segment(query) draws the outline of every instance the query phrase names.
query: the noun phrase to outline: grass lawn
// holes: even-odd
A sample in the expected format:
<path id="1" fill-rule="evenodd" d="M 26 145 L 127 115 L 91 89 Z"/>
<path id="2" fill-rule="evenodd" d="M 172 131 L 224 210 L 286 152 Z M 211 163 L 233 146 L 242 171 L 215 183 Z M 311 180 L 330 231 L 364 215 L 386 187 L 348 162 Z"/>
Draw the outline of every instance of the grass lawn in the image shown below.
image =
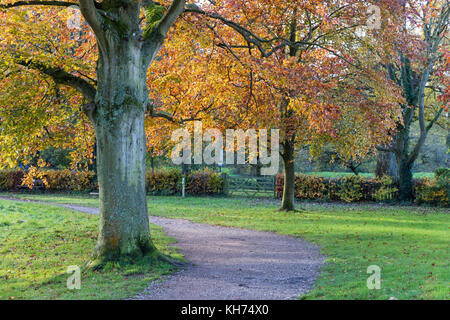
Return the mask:
<path id="1" fill-rule="evenodd" d="M 183 199 L 154 197 L 149 200 L 149 209 L 151 214 L 161 216 L 187 219 L 198 222 L 260 230 L 271 231 L 304 238 L 322 246 L 322 253 L 328 256 L 327 263 L 312 292 L 302 298 L 309 299 L 386 299 L 393 297 L 400 299 L 450 299 L 450 218 L 448 210 L 425 208 L 403 207 L 382 207 L 373 205 L 301 204 L 305 211 L 298 213 L 281 213 L 274 210 L 279 203 L 246 199 L 192 198 Z M 367 290 L 367 267 L 374 264 L 381 268 L 382 276 L 382 286 L 380 290 Z"/>
<path id="2" fill-rule="evenodd" d="M 58 207 L 38 204 L 9 201 L 0 199 L 0 299 L 124 299 L 142 291 L 148 286 L 149 282 L 173 271 L 169 264 L 152 262 L 145 259 L 133 265 L 128 264 L 110 263 L 101 272 L 84 270 L 83 266 L 89 259 L 97 238 L 98 216 L 94 216 L 76 212 Z M 167 237 L 159 226 L 152 226 L 152 233 L 155 243 L 161 251 L 176 258 L 182 258 L 174 247 L 169 246 L 175 239 Z M 67 279 L 72 275 L 65 272 L 69 266 L 79 266 L 81 270 L 81 290 L 68 290 L 67 285 Z"/>
<path id="3" fill-rule="evenodd" d="M 275 210 L 280 202 L 273 200 L 238 198 L 205 198 L 149 197 L 149 211 L 151 215 L 187 219 L 197 222 L 269 231 L 304 238 L 321 246 L 322 253 L 328 256 L 327 262 L 313 290 L 301 298 L 308 299 L 388 299 L 392 297 L 399 299 L 450 299 L 450 218 L 448 209 L 413 207 L 401 207 L 358 204 L 332 204 L 304 203 L 298 204 L 305 210 L 298 213 L 282 213 Z M 52 196 L 20 195 L 26 198 L 97 206 L 97 199 L 79 196 Z M 368 276 L 367 269 L 371 265 L 380 266 L 382 282 L 380 290 L 369 290 L 366 285 Z"/>

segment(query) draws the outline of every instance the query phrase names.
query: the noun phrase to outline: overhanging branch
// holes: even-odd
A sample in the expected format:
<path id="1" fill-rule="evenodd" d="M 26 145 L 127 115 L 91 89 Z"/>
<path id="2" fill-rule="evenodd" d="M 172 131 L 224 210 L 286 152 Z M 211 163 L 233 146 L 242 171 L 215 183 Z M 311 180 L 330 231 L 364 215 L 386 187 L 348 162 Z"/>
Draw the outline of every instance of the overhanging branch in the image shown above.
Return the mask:
<path id="1" fill-rule="evenodd" d="M 173 2 L 164 16 L 157 25 L 156 28 L 163 38 L 166 36 L 169 30 L 179 16 L 183 11 L 184 10 L 185 0 L 173 0 Z"/>
<path id="2" fill-rule="evenodd" d="M 102 23 L 102 19 L 99 12 L 96 7 L 94 0 L 79 0 L 79 4 L 80 10 L 83 16 L 94 32 L 98 40 L 102 41 L 104 33 Z M 105 44 L 101 42 L 99 43 L 105 45 Z"/>
<path id="3" fill-rule="evenodd" d="M 198 111 L 196 115 L 189 118 L 184 118 L 176 119 L 173 114 L 170 113 L 162 110 L 157 110 L 155 109 L 155 105 L 151 103 L 148 103 L 147 107 L 150 117 L 155 118 L 160 118 L 165 119 L 173 123 L 178 124 L 182 124 L 188 122 L 195 121 L 199 121 L 202 119 L 197 117 L 197 116 L 199 112 Z"/>
<path id="4" fill-rule="evenodd" d="M 36 70 L 46 75 L 51 77 L 56 84 L 66 85 L 71 87 L 82 93 L 85 98 L 90 102 L 94 102 L 96 93 L 96 88 L 87 81 L 68 72 L 58 67 L 51 67 L 41 63 L 32 61 L 17 61 L 17 64 L 21 65 L 27 68 Z"/>
<path id="5" fill-rule="evenodd" d="M 3 9 L 7 9 L 16 7 L 27 6 L 58 6 L 63 7 L 78 6 L 77 2 L 54 1 L 42 1 L 36 0 L 34 1 L 19 1 L 7 4 L 0 4 L 0 8 Z"/>

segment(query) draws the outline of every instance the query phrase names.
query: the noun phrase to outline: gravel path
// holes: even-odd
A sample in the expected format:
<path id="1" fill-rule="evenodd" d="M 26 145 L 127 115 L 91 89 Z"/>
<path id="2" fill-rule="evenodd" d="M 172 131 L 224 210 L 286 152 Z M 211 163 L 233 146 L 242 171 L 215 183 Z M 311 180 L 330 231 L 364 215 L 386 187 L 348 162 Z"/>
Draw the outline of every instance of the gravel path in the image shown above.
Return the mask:
<path id="1" fill-rule="evenodd" d="M 215 226 L 190 222 L 186 220 L 155 217 L 150 217 L 150 222 L 162 226 L 168 235 L 174 237 L 178 240 L 176 246 L 180 248 L 182 253 L 190 263 L 180 271 L 159 281 L 152 282 L 145 291 L 137 295 L 134 299 L 166 300 L 164 299 L 181 300 L 191 299 L 198 300 L 242 300 L 273 299 L 277 300 L 294 299 L 310 290 L 324 262 L 324 256 L 320 254 L 318 246 L 311 244 L 302 239 L 265 232 Z M 64 204 L 60 206 L 90 214 L 98 214 L 98 209 Z"/>
<path id="2" fill-rule="evenodd" d="M 190 263 L 186 268 L 160 281 L 152 282 L 148 288 L 142 293 L 137 295 L 134 299 L 166 300 L 164 299 L 181 300 L 191 299 L 198 300 L 206 299 L 213 300 L 294 299 L 310 290 L 324 261 L 324 257 L 320 254 L 318 247 L 301 239 L 268 232 L 263 232 L 215 226 L 190 222 L 186 220 L 155 217 L 150 217 L 150 222 L 162 226 L 168 235 L 174 237 L 178 240 L 176 245 Z M 91 214 L 97 214 L 99 209 L 68 205 L 61 205 L 67 208 Z"/>
<path id="3" fill-rule="evenodd" d="M 178 239 L 177 246 L 192 265 L 161 282 L 154 282 L 142 293 L 138 295 L 136 299 L 212 299 L 227 300 L 280 299 L 295 299 L 300 295 L 310 290 L 324 261 L 324 257 L 320 255 L 318 247 L 300 239 L 279 235 L 272 233 L 214 226 L 189 222 L 185 220 L 175 220 L 151 217 L 150 221 L 163 227 L 169 235 Z"/>

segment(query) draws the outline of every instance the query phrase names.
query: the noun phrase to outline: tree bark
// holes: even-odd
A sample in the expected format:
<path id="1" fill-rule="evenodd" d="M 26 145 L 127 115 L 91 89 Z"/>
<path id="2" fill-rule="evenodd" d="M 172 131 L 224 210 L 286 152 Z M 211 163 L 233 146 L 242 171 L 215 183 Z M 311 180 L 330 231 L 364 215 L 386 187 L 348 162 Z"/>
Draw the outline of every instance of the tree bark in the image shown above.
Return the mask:
<path id="1" fill-rule="evenodd" d="M 98 174 L 100 202 L 100 227 L 98 241 L 95 251 L 95 256 L 101 260 L 114 260 L 126 256 L 134 258 L 151 253 L 155 250 L 150 237 L 145 187 L 145 145 L 144 114 L 132 106 L 123 105 L 123 112 L 118 115 L 121 120 L 102 119 L 97 121 L 96 130 L 98 145 Z"/>
<path id="2" fill-rule="evenodd" d="M 282 156 L 284 167 L 284 180 L 283 195 L 280 210 L 287 211 L 295 211 L 295 205 L 294 203 L 295 199 L 295 174 L 294 151 L 294 145 L 290 142 L 286 142 L 283 146 L 283 151 Z"/>
<path id="3" fill-rule="evenodd" d="M 132 42 L 116 42 L 110 41 L 109 45 L 113 48 L 106 54 L 100 53 L 97 69 L 98 81 L 95 109 L 92 114 L 97 140 L 97 164 L 100 204 L 100 223 L 98 240 L 94 253 L 93 264 L 101 264 L 106 261 L 128 258 L 132 260 L 157 252 L 151 241 L 146 198 L 145 179 L 145 171 L 146 141 L 144 120 L 148 94 L 145 84 L 146 76 L 146 69 L 142 63 L 140 48 Z"/>
<path id="4" fill-rule="evenodd" d="M 410 202 L 414 199 L 413 196 L 413 187 L 414 189 L 413 181 L 412 166 L 410 162 L 404 157 L 400 156 L 398 160 L 399 176 L 399 201 Z"/>
<path id="5" fill-rule="evenodd" d="M 450 131 L 447 135 L 446 140 L 446 145 L 449 150 L 450 150 Z"/>
<path id="6" fill-rule="evenodd" d="M 395 154 L 392 152 L 379 151 L 378 153 L 375 173 L 376 177 L 380 178 L 384 176 L 388 176 L 392 178 L 394 181 L 398 181 L 399 177 L 397 160 Z"/>

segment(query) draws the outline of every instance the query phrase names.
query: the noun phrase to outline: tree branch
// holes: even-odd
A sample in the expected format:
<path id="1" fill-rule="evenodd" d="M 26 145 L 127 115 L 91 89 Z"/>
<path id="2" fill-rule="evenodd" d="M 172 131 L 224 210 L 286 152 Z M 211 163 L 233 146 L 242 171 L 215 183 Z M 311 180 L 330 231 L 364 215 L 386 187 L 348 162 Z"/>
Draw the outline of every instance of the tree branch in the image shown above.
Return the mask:
<path id="1" fill-rule="evenodd" d="M 3 9 L 7 9 L 16 7 L 27 6 L 58 6 L 63 7 L 78 6 L 77 2 L 54 1 L 44 1 L 35 0 L 31 1 L 18 1 L 13 3 L 5 4 L 0 4 L 0 8 Z"/>
<path id="2" fill-rule="evenodd" d="M 429 122 L 426 128 L 426 132 L 428 133 L 440 117 L 442 114 L 444 110 L 444 108 L 440 108 L 440 109 L 436 114 L 434 118 Z"/>
<path id="3" fill-rule="evenodd" d="M 173 116 L 176 114 L 172 114 L 168 112 L 161 110 L 155 110 L 155 106 L 152 102 L 148 102 L 147 109 L 151 118 L 162 118 L 176 124 L 182 124 L 186 122 L 197 121 L 201 121 L 201 118 L 196 117 L 200 112 L 205 110 L 200 110 L 193 116 L 189 118 L 183 118 L 177 119 Z"/>
<path id="4" fill-rule="evenodd" d="M 320 48 L 332 54 L 353 67 L 359 68 L 360 67 L 354 64 L 337 52 L 327 47 L 316 42 L 302 41 L 294 41 L 281 37 L 276 37 L 269 39 L 265 39 L 258 36 L 252 31 L 233 21 L 227 19 L 219 14 L 206 12 L 194 4 L 188 4 L 184 10 L 187 13 L 195 13 L 203 15 L 209 18 L 218 20 L 230 27 L 240 34 L 244 38 L 246 42 L 255 46 L 259 51 L 262 57 L 269 57 L 286 46 L 297 49 L 300 49 L 304 46 L 311 46 Z M 275 46 L 266 50 L 263 44 L 270 44 L 276 41 L 280 42 Z"/>
<path id="5" fill-rule="evenodd" d="M 144 32 L 144 36 L 145 42 L 144 42 L 142 51 L 145 58 L 146 65 L 149 65 L 153 60 L 161 47 L 170 28 L 175 22 L 176 20 L 183 11 L 184 10 L 185 0 L 173 0 L 171 5 L 167 11 L 158 23 L 147 34 L 147 31 Z M 144 8 L 150 8 L 155 5 L 160 5 L 156 2 L 149 0 L 144 1 Z M 146 21 L 146 23 L 150 23 L 152 21 Z"/>
<path id="6" fill-rule="evenodd" d="M 56 84 L 60 84 L 69 86 L 75 89 L 81 93 L 89 102 L 93 102 L 95 99 L 96 91 L 95 87 L 85 80 L 79 77 L 73 75 L 62 69 L 58 67 L 50 67 L 38 62 L 28 61 L 17 61 L 17 64 L 21 65 L 27 68 L 36 70 L 42 73 L 51 77 Z"/>
<path id="7" fill-rule="evenodd" d="M 392 148 L 390 148 L 378 146 L 376 148 L 377 151 L 386 152 L 394 152 L 396 151 Z"/>
<path id="8" fill-rule="evenodd" d="M 162 37 L 165 38 L 169 30 L 179 16 L 184 10 L 185 0 L 173 0 L 173 1 L 167 12 L 157 25 L 155 29 L 159 32 Z"/>
<path id="9" fill-rule="evenodd" d="M 96 36 L 97 40 L 101 41 L 104 46 L 103 38 L 104 32 L 102 26 L 102 19 L 97 9 L 93 0 L 79 0 L 79 4 L 80 10 L 87 23 L 89 24 Z"/>

